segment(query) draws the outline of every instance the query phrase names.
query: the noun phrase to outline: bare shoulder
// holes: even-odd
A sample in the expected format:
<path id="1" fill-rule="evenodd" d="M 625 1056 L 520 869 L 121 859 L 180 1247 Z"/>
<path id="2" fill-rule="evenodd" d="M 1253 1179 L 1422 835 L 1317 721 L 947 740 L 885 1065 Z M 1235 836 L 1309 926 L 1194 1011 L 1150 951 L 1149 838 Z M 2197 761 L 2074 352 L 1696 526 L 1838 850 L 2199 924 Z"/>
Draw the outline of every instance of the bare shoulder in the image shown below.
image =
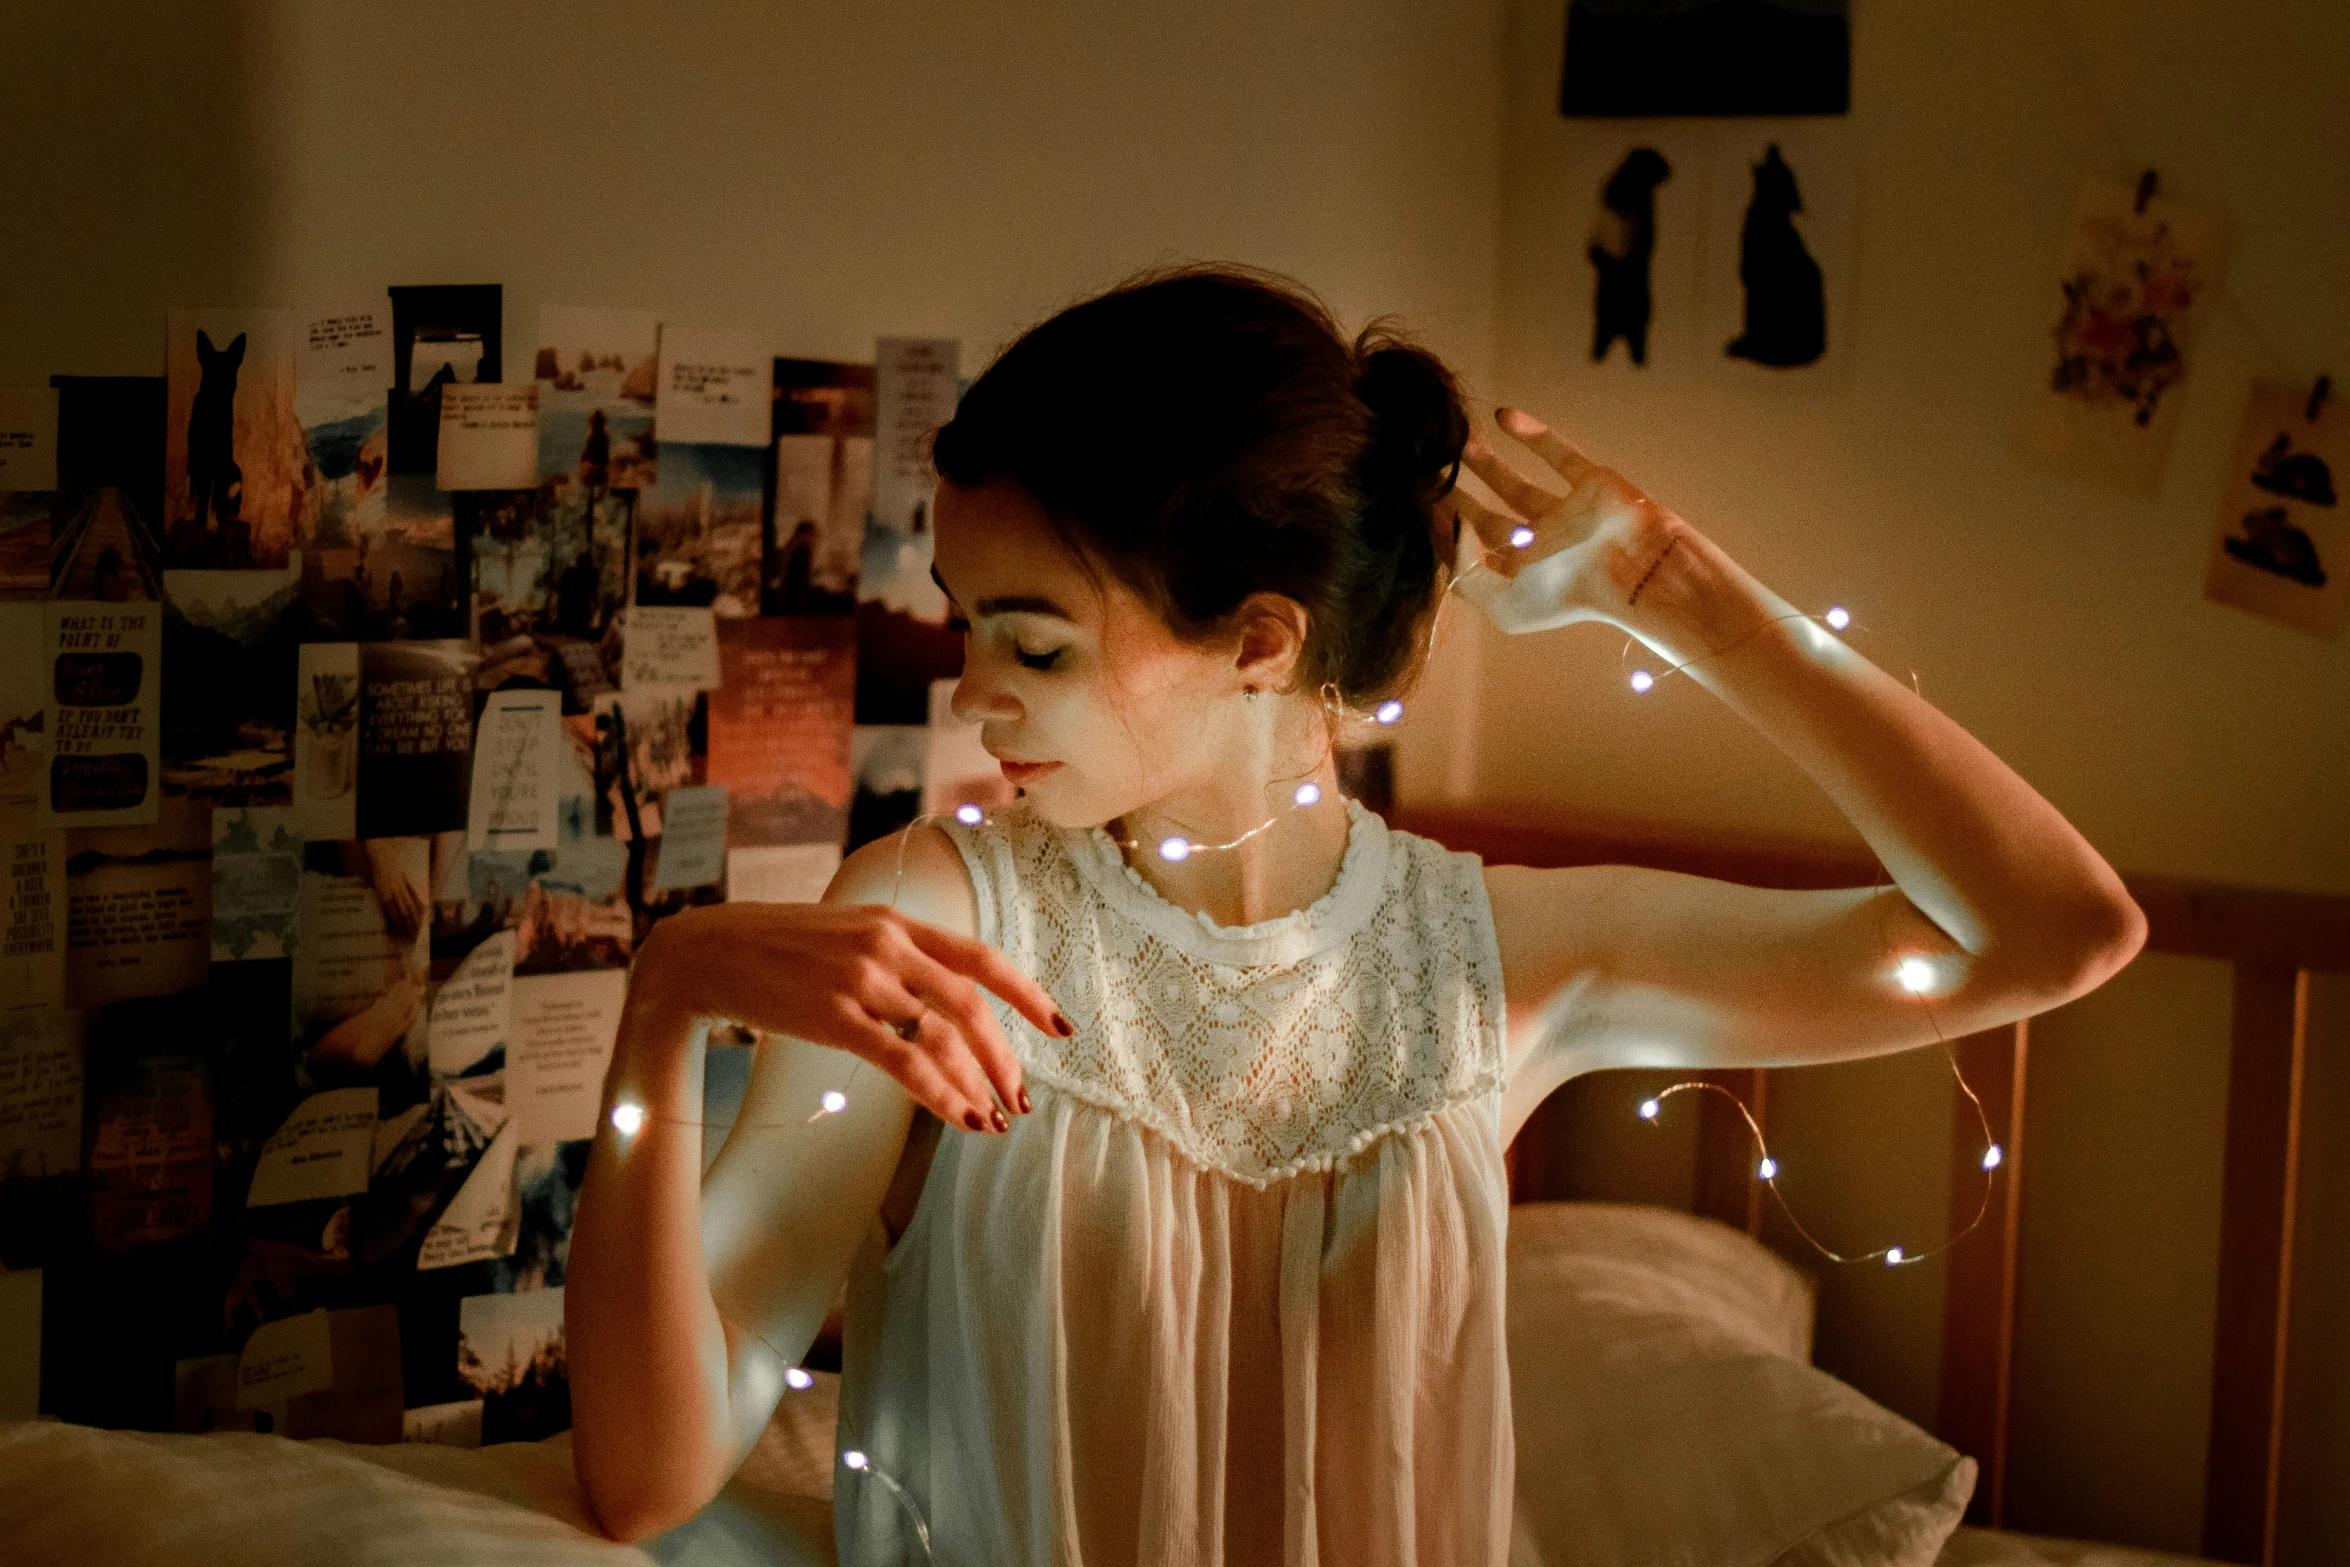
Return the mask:
<path id="1" fill-rule="evenodd" d="M 1539 1005 L 1577 975 L 1599 966 L 1609 912 L 1620 896 L 1619 867 L 1603 865 L 1549 868 L 1489 864 L 1482 868 L 1507 990 L 1513 1001 Z"/>
<path id="2" fill-rule="evenodd" d="M 892 905 L 905 914 L 963 937 L 977 935 L 977 894 L 962 857 L 944 831 L 935 825 L 921 824 L 885 835 L 858 848 L 845 858 L 824 893 L 824 901 Z"/>

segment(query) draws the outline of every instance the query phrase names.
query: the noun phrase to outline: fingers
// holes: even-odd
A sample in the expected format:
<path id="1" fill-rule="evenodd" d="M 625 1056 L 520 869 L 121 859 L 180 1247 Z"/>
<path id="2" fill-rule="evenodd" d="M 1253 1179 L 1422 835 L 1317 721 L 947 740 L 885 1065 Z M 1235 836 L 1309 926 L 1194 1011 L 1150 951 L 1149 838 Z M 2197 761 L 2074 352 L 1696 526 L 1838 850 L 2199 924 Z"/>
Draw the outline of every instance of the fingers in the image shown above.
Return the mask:
<path id="1" fill-rule="evenodd" d="M 1017 1112 L 1025 1105 L 1021 1070 L 979 986 L 918 952 L 904 981 L 913 995 L 931 1009 L 924 1026 L 933 1017 L 943 1019 L 958 1034 L 993 1090 L 992 1101 L 983 1095 L 982 1106 L 992 1111 L 995 1100 Z"/>
<path id="2" fill-rule="evenodd" d="M 1504 503 L 1531 519 L 1556 508 L 1562 500 L 1522 474 L 1474 433 L 1463 452 L 1463 464 L 1485 482 Z"/>
<path id="3" fill-rule="evenodd" d="M 947 967 L 970 977 L 1008 1002 L 1043 1033 L 1066 1038 L 1073 1031 L 1052 1000 L 1051 996 L 998 950 L 985 944 L 918 921 L 907 921 L 906 931 L 918 948 Z"/>
<path id="4" fill-rule="evenodd" d="M 1514 408 L 1502 408 L 1497 415 L 1497 421 L 1505 431 L 1534 451 L 1572 484 L 1580 483 L 1585 476 L 1596 472 L 1599 467 L 1578 448 L 1530 414 Z"/>
<path id="5" fill-rule="evenodd" d="M 924 1047 L 920 1032 L 912 1042 L 853 1003 L 844 1003 L 835 1026 L 841 1045 L 890 1075 L 919 1103 L 947 1124 L 979 1129 L 989 1125 L 982 1080 L 977 1091 L 956 1082 L 937 1057 Z M 925 1031 L 937 1026 L 929 1019 L 925 1019 Z M 910 1016 L 914 1004 L 909 997 L 906 1010 Z"/>
<path id="6" fill-rule="evenodd" d="M 1474 531 L 1481 544 L 1489 550 L 1511 549 L 1511 538 L 1516 529 L 1529 525 L 1522 519 L 1489 506 L 1457 485 L 1451 495 L 1461 516 Z"/>

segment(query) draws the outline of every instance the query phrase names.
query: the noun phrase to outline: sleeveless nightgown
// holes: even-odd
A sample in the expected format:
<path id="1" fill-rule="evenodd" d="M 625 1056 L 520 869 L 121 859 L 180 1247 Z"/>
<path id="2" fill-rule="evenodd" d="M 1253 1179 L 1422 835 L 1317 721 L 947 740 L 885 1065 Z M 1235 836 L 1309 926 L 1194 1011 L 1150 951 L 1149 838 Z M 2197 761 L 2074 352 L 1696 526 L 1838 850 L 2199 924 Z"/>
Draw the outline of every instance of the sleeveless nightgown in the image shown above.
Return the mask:
<path id="1" fill-rule="evenodd" d="M 892 1249 L 877 1225 L 850 1278 L 838 1447 L 865 1451 L 927 1521 L 936 1562 L 1011 1567 L 1500 1566 L 1508 1555 L 1514 1455 L 1503 1327 L 1507 1192 L 1499 1127 L 1505 1063 L 1503 977 L 1479 859 L 1401 831 L 1349 798 L 1350 834 L 1338 879 L 1311 907 L 1253 925 L 1225 927 L 1168 903 L 1128 866 L 1104 830 L 1057 828 L 1015 803 L 976 828 L 945 822 L 977 888 L 978 934 L 1043 984 L 1076 1027 L 1069 1041 L 1046 1036 L 991 996 L 1035 1106 L 1006 1136 L 944 1130 L 910 1225 Z M 879 1475 L 838 1469 L 835 1533 L 844 1565 L 921 1562 L 908 1510 Z"/>

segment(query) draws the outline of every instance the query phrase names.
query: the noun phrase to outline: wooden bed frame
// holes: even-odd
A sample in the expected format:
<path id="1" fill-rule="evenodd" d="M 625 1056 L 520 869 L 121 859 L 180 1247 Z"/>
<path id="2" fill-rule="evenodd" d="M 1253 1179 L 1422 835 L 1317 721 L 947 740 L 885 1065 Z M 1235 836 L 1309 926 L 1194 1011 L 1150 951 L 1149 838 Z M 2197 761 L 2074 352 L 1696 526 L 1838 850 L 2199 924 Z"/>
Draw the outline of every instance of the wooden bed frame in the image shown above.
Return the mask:
<path id="1" fill-rule="evenodd" d="M 2221 1561 L 2274 1564 L 2310 978 L 2315 971 L 2350 972 L 2350 900 L 2125 874 L 2124 881 L 2149 918 L 2148 952 L 2215 958 L 2232 964 L 2232 1022 L 2203 1554 Z M 1949 1253 L 1938 1434 L 1981 1464 L 1968 1522 L 1998 1528 L 2004 1517 L 2010 1427 L 2030 1030 L 2028 1020 L 1956 1041 L 1960 1065 L 1979 1096 L 2004 1153 L 1982 1228 Z M 1539 807 L 1480 806 L 1394 809 L 1392 823 L 1493 862 L 1542 866 L 1631 863 L 1777 888 L 1864 886 L 1886 879 L 1875 858 L 1857 846 L 1714 842 L 1571 824 Z M 1719 1095 L 1701 1094 L 1696 1210 L 1761 1237 L 1765 1186 L 1752 1176 L 1749 1134 L 1735 1109 Z M 1556 1096 L 1532 1116 L 1510 1150 L 1513 1202 L 1558 1194 L 1548 1172 Z M 1973 1218 L 1980 1147 L 1975 1121 L 1954 1084 L 1953 1226 Z M 1760 1122 L 1767 1118 L 1772 1072 L 1758 1069 L 1703 1074 L 1740 1095 Z"/>

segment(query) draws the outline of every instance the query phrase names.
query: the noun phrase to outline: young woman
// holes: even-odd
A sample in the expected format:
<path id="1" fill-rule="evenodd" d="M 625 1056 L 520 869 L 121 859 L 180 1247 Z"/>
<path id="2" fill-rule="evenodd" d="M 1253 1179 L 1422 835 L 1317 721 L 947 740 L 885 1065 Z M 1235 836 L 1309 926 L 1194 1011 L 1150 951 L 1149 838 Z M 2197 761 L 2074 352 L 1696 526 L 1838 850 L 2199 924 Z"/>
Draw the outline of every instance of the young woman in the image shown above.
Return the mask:
<path id="1" fill-rule="evenodd" d="M 2093 988 L 2136 952 L 2144 921 L 2112 871 L 2049 804 L 1962 729 L 1751 578 L 1694 527 L 1521 412 L 1498 421 L 1564 483 L 1538 485 L 1474 433 L 1444 366 L 1377 327 L 1350 343 L 1319 304 L 1278 279 L 1223 268 L 1152 275 L 1048 319 L 1002 353 L 936 437 L 935 572 L 969 629 L 956 703 L 1024 796 L 978 825 L 921 825 L 849 855 L 820 904 L 696 909 L 664 923 L 639 954 L 580 1207 L 569 1259 L 567 1321 L 579 1479 L 608 1531 L 635 1539 L 692 1515 L 741 1462 L 846 1278 L 850 1287 L 839 1442 L 883 1473 L 841 1471 L 834 1510 L 843 1562 L 918 1561 L 917 1512 L 942 1563 L 1500 1563 L 1507 1557 L 1513 1454 L 1503 1335 L 1504 1148 L 1531 1108 L 1570 1075 L 1602 1068 L 1812 1063 L 1894 1051 L 2034 1014 Z M 1457 586 L 1509 632 L 1594 620 L 1635 635 L 1772 737 L 1841 807 L 1891 872 L 1893 886 L 1789 893 L 1631 867 L 1495 868 L 1389 827 L 1336 788 L 1332 715 L 1367 711 L 1411 686 L 1465 526 L 1478 557 Z M 702 1178 L 698 1024 L 732 1018 L 765 1033 L 738 1124 Z M 1480 505 L 1453 482 L 1464 463 L 1504 504 Z"/>

